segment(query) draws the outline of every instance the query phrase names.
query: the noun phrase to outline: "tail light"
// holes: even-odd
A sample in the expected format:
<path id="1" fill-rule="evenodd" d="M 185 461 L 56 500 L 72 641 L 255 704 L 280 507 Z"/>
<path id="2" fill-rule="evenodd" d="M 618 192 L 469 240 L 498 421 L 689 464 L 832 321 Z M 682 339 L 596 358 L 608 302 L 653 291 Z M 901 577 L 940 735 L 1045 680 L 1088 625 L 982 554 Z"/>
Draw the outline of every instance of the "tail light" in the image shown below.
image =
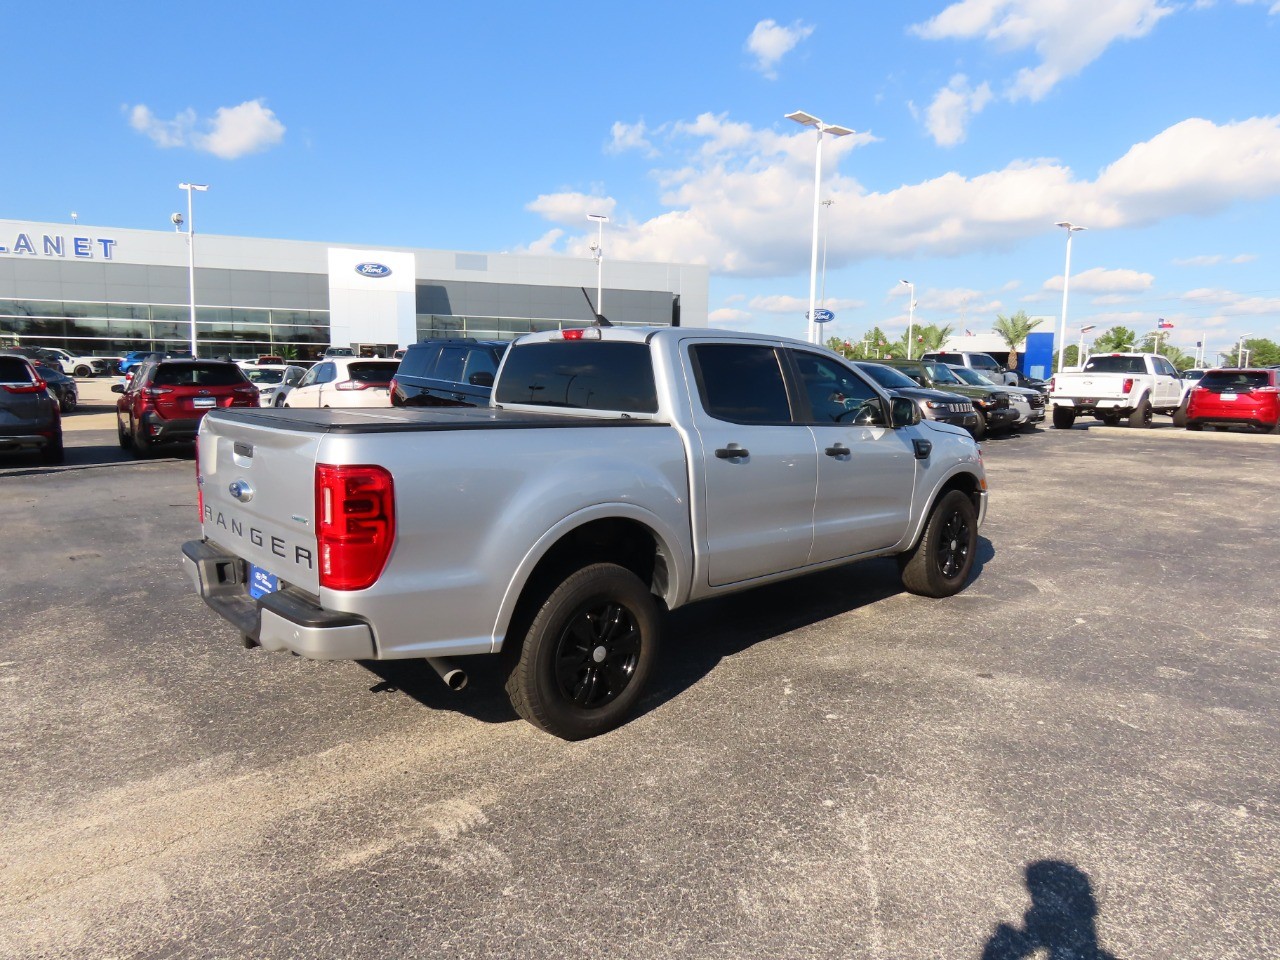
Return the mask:
<path id="1" fill-rule="evenodd" d="M 200 451 L 199 438 L 197 434 L 195 442 L 195 464 L 196 480 L 198 500 L 198 520 L 202 525 L 204 520 L 203 499 L 203 478 L 200 466 Z"/>
<path id="2" fill-rule="evenodd" d="M 335 389 L 346 391 L 385 388 L 389 388 L 390 384 L 385 382 L 348 380 L 335 383 Z"/>
<path id="3" fill-rule="evenodd" d="M 174 393 L 174 389 L 167 387 L 150 387 L 142 391 L 143 395 L 149 398 L 154 399 Z"/>
<path id="4" fill-rule="evenodd" d="M 1134 378 L 1124 378 L 1122 385 L 1122 393 L 1127 394 L 1132 391 L 1134 383 Z"/>
<path id="5" fill-rule="evenodd" d="M 370 586 L 378 579 L 386 565 L 395 537 L 394 489 L 391 474 L 384 468 L 374 465 L 341 465 L 317 464 L 315 475 L 315 511 L 319 558 L 319 586 L 337 590 L 360 590 Z"/>
<path id="6" fill-rule="evenodd" d="M 37 394 L 45 392 L 47 388 L 47 382 L 38 378 L 31 383 L 27 384 L 7 384 L 3 385 L 3 389 L 12 394 Z"/>
<path id="7" fill-rule="evenodd" d="M 1055 378 L 1051 378 L 1048 383 L 1048 390 L 1051 394 L 1055 389 Z"/>
<path id="8" fill-rule="evenodd" d="M 237 385 L 232 389 L 232 405 L 246 405 L 257 406 L 259 399 L 259 390 L 255 385 L 248 383 Z"/>

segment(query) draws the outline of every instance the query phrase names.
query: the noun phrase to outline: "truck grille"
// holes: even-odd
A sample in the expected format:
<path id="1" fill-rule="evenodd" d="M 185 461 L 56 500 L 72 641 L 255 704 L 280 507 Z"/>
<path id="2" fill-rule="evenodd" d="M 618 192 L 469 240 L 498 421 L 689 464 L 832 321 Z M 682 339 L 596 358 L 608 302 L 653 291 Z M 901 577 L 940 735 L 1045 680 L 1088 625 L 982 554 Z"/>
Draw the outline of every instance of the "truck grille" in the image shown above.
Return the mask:
<path id="1" fill-rule="evenodd" d="M 1028 394 L 1027 398 L 1032 409 L 1038 409 L 1046 407 L 1046 399 L 1044 395 L 1037 393 L 1035 394 Z"/>

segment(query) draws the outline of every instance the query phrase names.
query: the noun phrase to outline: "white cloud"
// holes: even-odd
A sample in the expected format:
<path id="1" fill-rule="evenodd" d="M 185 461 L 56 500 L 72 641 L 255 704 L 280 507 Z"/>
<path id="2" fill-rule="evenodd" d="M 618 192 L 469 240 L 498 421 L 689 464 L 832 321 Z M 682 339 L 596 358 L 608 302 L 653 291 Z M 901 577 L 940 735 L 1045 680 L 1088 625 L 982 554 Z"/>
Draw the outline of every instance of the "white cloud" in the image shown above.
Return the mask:
<path id="1" fill-rule="evenodd" d="M 193 109 L 182 111 L 171 120 L 161 120 L 143 103 L 128 109 L 131 128 L 144 134 L 161 148 L 188 147 L 213 154 L 224 159 L 236 159 L 251 153 L 260 152 L 282 142 L 286 128 L 260 98 L 231 107 L 218 107 L 212 119 L 200 120 Z"/>
<path id="2" fill-rule="evenodd" d="M 965 140 L 970 120 L 984 109 L 992 97 L 989 85 L 985 82 L 974 88 L 969 85 L 967 77 L 962 74 L 956 74 L 951 79 L 948 86 L 939 90 L 926 111 L 926 128 L 939 146 L 953 146 Z"/>
<path id="3" fill-rule="evenodd" d="M 1154 281 L 1154 275 L 1147 273 L 1142 273 L 1129 269 L 1114 269 L 1094 268 L 1083 272 L 1072 274 L 1071 285 L 1072 292 L 1107 294 L 1141 292 L 1149 289 Z M 1060 275 L 1045 281 L 1043 290 L 1060 292 L 1063 288 L 1063 277 Z"/>
<path id="4" fill-rule="evenodd" d="M 1257 255 L 1253 254 L 1239 254 L 1229 259 L 1232 264 L 1242 264 L 1251 262 L 1257 259 Z"/>
<path id="5" fill-rule="evenodd" d="M 1039 65 L 1018 71 L 1006 94 L 1010 100 L 1040 100 L 1062 79 L 1075 75 L 1101 55 L 1116 40 L 1141 38 L 1149 33 L 1162 18 L 1174 12 L 1174 7 L 1164 5 L 1160 0 L 958 0 L 931 19 L 911 28 L 922 39 L 983 39 L 1001 50 L 1016 52 L 1033 49 L 1040 59 Z"/>
<path id="6" fill-rule="evenodd" d="M 835 200 L 825 224 L 830 271 L 860 261 L 899 256 L 959 256 L 1013 249 L 1027 238 L 1054 233 L 1053 222 L 1068 218 L 1096 230 L 1145 226 L 1188 214 L 1211 214 L 1238 201 L 1280 195 L 1280 115 L 1220 125 L 1197 119 L 1184 121 L 1133 147 L 1093 180 L 1078 179 L 1070 168 L 1052 159 L 1019 160 L 997 170 L 969 177 L 954 172 L 882 192 L 869 191 L 841 170 L 842 161 L 877 138 L 865 133 L 829 140 L 824 145 L 823 197 Z M 672 125 L 666 147 L 676 164 L 653 171 L 665 211 L 648 220 L 613 217 L 605 239 L 612 259 L 705 263 L 718 275 L 783 276 L 807 269 L 811 242 L 813 198 L 813 136 L 807 129 L 785 134 L 706 114 L 692 122 Z M 568 193 L 542 196 L 528 207 L 578 234 L 584 251 L 588 242 L 586 212 L 614 213 L 613 199 Z M 1086 232 L 1076 244 L 1091 242 Z"/>
<path id="7" fill-rule="evenodd" d="M 631 150 L 638 150 L 644 152 L 646 156 L 655 157 L 657 153 L 648 137 L 649 132 L 643 119 L 634 124 L 629 124 L 619 121 L 613 124 L 611 130 L 611 139 L 606 148 L 606 152 L 614 154 L 622 153 Z"/>
<path id="8" fill-rule="evenodd" d="M 1255 297 L 1229 290 L 1210 288 L 1199 288 L 1185 292 L 1181 298 L 1193 303 L 1209 305 L 1219 308 L 1221 313 L 1238 316 L 1263 316 L 1280 314 L 1280 297 Z"/>
<path id="9" fill-rule="evenodd" d="M 748 311 L 730 308 L 721 308 L 709 312 L 708 318 L 711 324 L 733 325 L 752 318 L 752 314 Z"/>
<path id="10" fill-rule="evenodd" d="M 769 79 L 777 79 L 776 68 L 781 59 L 801 42 L 813 33 L 814 28 L 797 21 L 788 27 L 781 26 L 770 18 L 758 22 L 747 39 L 745 47 L 756 59 L 755 69 Z"/>
<path id="11" fill-rule="evenodd" d="M 1186 267 L 1191 266 L 1195 267 L 1215 265 L 1221 263 L 1224 259 L 1223 255 L 1218 254 L 1214 255 L 1200 255 L 1187 258 L 1177 259 L 1172 260 L 1175 266 Z"/>

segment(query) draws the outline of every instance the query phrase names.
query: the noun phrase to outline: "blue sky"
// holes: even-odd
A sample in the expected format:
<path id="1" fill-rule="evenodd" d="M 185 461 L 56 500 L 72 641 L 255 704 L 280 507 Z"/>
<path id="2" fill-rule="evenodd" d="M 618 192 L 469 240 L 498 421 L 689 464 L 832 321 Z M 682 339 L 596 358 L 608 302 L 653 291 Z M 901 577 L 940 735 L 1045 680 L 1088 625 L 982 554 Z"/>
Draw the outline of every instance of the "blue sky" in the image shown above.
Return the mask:
<path id="1" fill-rule="evenodd" d="M 906 278 L 916 284 L 916 320 L 986 331 L 997 312 L 1059 315 L 1066 235 L 1052 223 L 1066 219 L 1090 228 L 1073 240 L 1068 343 L 1080 323 L 1150 330 L 1161 316 L 1175 323 L 1171 343 L 1223 348 L 1243 333 L 1280 339 L 1280 0 L 990 0 L 699 5 L 658 1 L 640 5 L 570 4 L 6 4 L 0 15 L 7 56 L 0 122 L 8 149 L 0 181 L 0 218 L 66 221 L 74 209 L 83 224 L 160 229 L 185 202 L 177 181 L 210 182 L 196 213 L 200 232 L 428 248 L 590 255 L 588 212 L 606 213 L 606 284 L 609 258 L 706 262 L 711 267 L 711 320 L 721 325 L 804 336 L 813 206 L 814 133 L 783 118 L 800 109 L 857 132 L 824 145 L 826 299 L 838 317 L 828 332 L 851 338 L 874 325 L 900 332 L 907 318 Z"/>

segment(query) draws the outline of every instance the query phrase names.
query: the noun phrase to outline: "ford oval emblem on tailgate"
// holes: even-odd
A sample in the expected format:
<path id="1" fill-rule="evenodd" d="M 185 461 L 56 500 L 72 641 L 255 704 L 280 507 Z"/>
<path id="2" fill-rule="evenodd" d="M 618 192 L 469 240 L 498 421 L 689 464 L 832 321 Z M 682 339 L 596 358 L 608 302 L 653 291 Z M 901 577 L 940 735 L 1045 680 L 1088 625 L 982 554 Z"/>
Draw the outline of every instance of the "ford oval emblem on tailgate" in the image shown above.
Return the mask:
<path id="1" fill-rule="evenodd" d="M 251 485 L 246 481 L 241 478 L 229 484 L 229 491 L 234 498 L 243 503 L 249 502 L 254 497 L 254 491 Z"/>

